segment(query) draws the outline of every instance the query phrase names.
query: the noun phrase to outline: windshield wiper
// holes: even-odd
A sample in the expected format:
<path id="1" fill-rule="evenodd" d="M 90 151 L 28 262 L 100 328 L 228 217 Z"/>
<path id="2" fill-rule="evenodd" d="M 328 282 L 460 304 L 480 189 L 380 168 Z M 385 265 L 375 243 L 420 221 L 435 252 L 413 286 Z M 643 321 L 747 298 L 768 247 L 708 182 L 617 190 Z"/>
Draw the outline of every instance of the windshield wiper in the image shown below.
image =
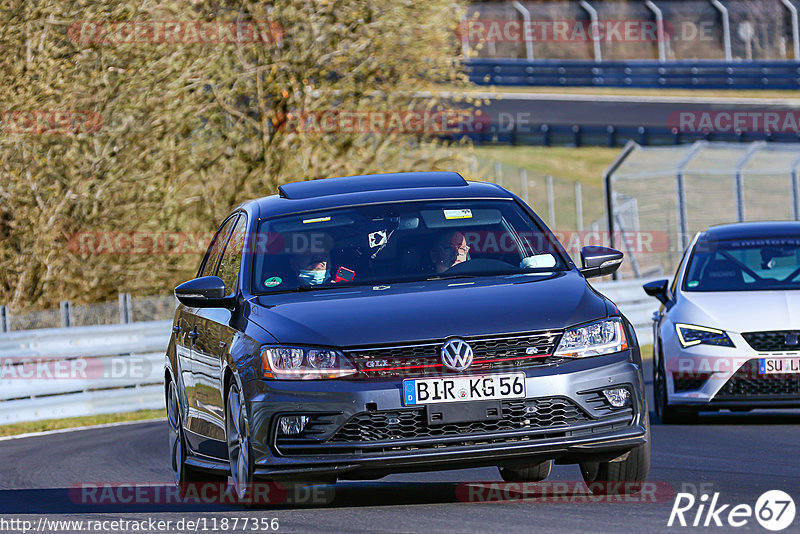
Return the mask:
<path id="1" fill-rule="evenodd" d="M 447 280 L 454 279 L 478 278 L 478 275 L 468 275 L 462 274 L 460 275 L 434 276 L 424 279 L 427 281 Z"/>

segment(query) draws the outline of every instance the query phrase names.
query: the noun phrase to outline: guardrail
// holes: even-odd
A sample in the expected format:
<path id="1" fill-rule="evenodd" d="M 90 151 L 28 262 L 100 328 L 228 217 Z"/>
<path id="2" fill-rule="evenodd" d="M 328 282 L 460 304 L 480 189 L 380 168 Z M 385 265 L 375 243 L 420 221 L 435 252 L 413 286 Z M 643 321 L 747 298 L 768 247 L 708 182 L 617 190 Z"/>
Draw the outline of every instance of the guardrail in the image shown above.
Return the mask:
<path id="1" fill-rule="evenodd" d="M 611 61 L 563 60 L 489 59 L 474 58 L 465 60 L 471 81 L 480 85 L 613 87 L 704 89 L 800 89 L 800 62 L 783 60 L 736 62 L 701 60 L 658 62 L 654 60 Z"/>
<path id="2" fill-rule="evenodd" d="M 153 321 L 127 324 L 32 330 L 0 334 L 0 424 L 164 408 L 163 374 L 164 354 L 169 340 L 171 321 Z M 652 343 L 650 318 L 658 303 L 643 293 L 640 285 L 647 280 L 622 281 L 597 283 L 593 286 L 611 298 L 634 325 L 641 344 Z"/>
<path id="3" fill-rule="evenodd" d="M 0 362 L 2 369 L 0 376 L 0 424 L 160 408 L 164 407 L 163 371 L 164 355 L 169 339 L 171 321 L 154 321 L 116 325 L 29 330 L 0 335 Z"/>

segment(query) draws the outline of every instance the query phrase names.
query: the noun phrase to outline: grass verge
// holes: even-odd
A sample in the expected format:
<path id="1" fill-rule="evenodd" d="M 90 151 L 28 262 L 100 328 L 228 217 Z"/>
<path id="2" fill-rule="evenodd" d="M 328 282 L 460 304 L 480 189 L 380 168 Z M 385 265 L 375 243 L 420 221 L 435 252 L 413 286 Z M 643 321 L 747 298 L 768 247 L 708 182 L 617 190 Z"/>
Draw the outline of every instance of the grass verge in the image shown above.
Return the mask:
<path id="1" fill-rule="evenodd" d="M 481 158 L 519 167 L 540 175 L 551 175 L 562 180 L 579 181 L 587 185 L 602 187 L 602 174 L 620 152 L 622 148 L 594 147 L 563 147 L 482 145 L 474 147 L 475 154 Z"/>
<path id="2" fill-rule="evenodd" d="M 164 409 L 158 410 L 144 410 L 132 412 L 77 417 L 61 419 L 53 419 L 0 425 L 0 437 L 36 432 L 55 430 L 112 423 L 143 420 L 159 418 L 166 418 Z"/>

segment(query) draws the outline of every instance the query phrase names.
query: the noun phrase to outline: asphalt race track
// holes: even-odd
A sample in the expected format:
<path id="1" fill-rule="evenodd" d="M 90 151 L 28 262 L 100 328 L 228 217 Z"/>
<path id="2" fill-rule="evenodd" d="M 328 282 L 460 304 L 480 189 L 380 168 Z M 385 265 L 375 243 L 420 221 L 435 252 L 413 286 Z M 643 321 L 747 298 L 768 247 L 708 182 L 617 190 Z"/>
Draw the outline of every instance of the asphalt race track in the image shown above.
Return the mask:
<path id="1" fill-rule="evenodd" d="M 376 481 L 344 482 L 295 490 L 320 501 L 298 505 L 283 504 L 252 510 L 225 504 L 168 503 L 110 504 L 84 503 L 75 485 L 87 483 L 137 485 L 149 496 L 166 487 L 171 479 L 168 456 L 166 421 L 0 441 L 0 521 L 12 519 L 31 520 L 35 529 L 42 516 L 49 520 L 80 520 L 153 519 L 157 521 L 204 520 L 193 527 L 200 531 L 211 531 L 215 520 L 218 531 L 234 531 L 233 521 L 238 518 L 240 531 L 252 531 L 256 523 L 242 524 L 243 518 L 269 520 L 277 518 L 280 531 L 391 532 L 638 532 L 731 532 L 731 526 L 702 528 L 666 526 L 677 492 L 720 493 L 718 505 L 756 504 L 758 497 L 767 490 L 780 489 L 792 496 L 800 507 L 800 463 L 797 452 L 800 441 L 800 414 L 765 412 L 740 415 L 729 414 L 705 415 L 697 426 L 652 426 L 653 455 L 650 479 L 656 489 L 634 502 L 595 502 L 575 485 L 581 478 L 577 466 L 556 466 L 548 482 L 556 482 L 522 494 L 518 485 L 505 492 L 497 492 L 501 480 L 495 468 L 472 469 L 432 473 L 395 475 Z M 768 532 L 753 517 L 736 532 Z M 785 532 L 800 532 L 800 509 L 798 516 Z M 694 519 L 697 505 L 685 515 L 690 524 Z M 471 494 L 474 499 L 494 502 L 468 502 Z M 548 497 L 555 491 L 558 503 Z M 15 532 L 8 525 L 0 531 Z M 187 531 L 173 527 L 168 532 Z"/>
<path id="2" fill-rule="evenodd" d="M 677 126 L 680 112 L 696 113 L 709 112 L 755 112 L 796 110 L 800 101 L 793 99 L 734 98 L 724 97 L 689 97 L 573 94 L 543 93 L 499 93 L 480 93 L 491 102 L 479 108 L 505 131 L 512 129 L 516 121 L 521 129 L 533 124 L 568 125 L 574 124 L 602 126 L 610 125 L 623 126 L 643 126 L 649 128 L 665 128 Z"/>

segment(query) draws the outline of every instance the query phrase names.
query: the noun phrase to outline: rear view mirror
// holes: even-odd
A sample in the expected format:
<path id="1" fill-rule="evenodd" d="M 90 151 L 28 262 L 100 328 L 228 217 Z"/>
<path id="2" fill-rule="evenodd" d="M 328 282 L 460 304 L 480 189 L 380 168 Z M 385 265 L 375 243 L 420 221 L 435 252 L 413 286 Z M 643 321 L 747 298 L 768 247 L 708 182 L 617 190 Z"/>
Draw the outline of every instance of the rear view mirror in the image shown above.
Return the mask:
<path id="1" fill-rule="evenodd" d="M 660 280 L 652 281 L 642 286 L 646 294 L 657 299 L 661 302 L 665 304 L 669 301 L 668 286 L 669 281 L 665 278 Z"/>
<path id="2" fill-rule="evenodd" d="M 175 288 L 175 296 L 181 303 L 187 306 L 197 308 L 231 308 L 235 300 L 233 296 L 226 297 L 226 290 L 225 285 L 222 279 L 216 276 L 207 276 L 188 281 Z"/>
<path id="3" fill-rule="evenodd" d="M 590 246 L 581 248 L 581 253 L 582 267 L 580 271 L 586 278 L 610 275 L 614 273 L 619 267 L 623 260 L 623 253 L 611 248 L 596 246 Z"/>

